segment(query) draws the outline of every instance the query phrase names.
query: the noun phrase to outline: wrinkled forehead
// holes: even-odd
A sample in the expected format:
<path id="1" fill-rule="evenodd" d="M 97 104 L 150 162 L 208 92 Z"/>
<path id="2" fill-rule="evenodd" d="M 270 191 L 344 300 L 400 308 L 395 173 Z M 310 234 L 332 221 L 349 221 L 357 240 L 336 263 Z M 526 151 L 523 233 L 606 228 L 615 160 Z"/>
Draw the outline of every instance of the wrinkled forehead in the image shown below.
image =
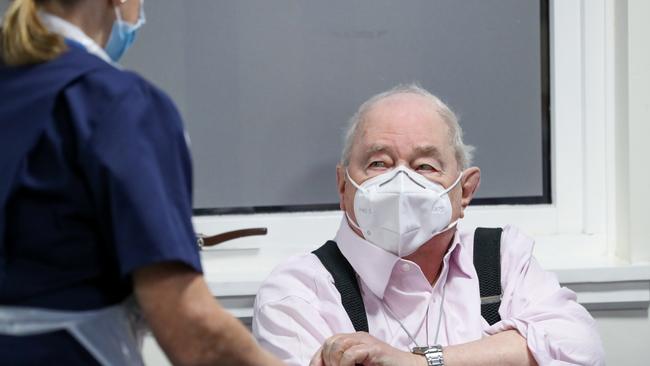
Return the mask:
<path id="1" fill-rule="evenodd" d="M 368 106 L 362 113 L 355 140 L 355 145 L 362 144 L 375 144 L 374 139 L 393 136 L 402 143 L 418 143 L 422 145 L 435 145 L 441 149 L 451 147 L 450 131 L 449 127 L 438 111 L 438 106 L 431 99 L 421 95 L 410 93 L 400 93 L 380 99 Z"/>

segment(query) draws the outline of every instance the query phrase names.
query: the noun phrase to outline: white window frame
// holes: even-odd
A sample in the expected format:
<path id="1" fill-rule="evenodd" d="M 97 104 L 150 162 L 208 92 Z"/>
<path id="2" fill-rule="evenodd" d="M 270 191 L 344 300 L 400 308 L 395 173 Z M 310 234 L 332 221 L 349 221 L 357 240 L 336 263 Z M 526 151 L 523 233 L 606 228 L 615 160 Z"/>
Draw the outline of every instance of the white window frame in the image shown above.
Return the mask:
<path id="1" fill-rule="evenodd" d="M 551 109 L 551 152 L 552 204 L 481 206 L 470 206 L 462 223 L 464 227 L 515 225 L 536 239 L 536 255 L 545 267 L 559 271 L 560 280 L 578 283 L 604 266 L 608 268 L 625 266 L 632 260 L 627 228 L 622 225 L 629 217 L 628 163 L 627 140 L 620 137 L 628 126 L 620 120 L 627 98 L 620 83 L 621 74 L 627 71 L 620 66 L 623 43 L 628 41 L 619 32 L 628 25 L 620 23 L 616 0 L 552 0 L 550 5 Z M 209 234 L 250 227 L 268 227 L 268 236 L 240 239 L 203 252 L 204 269 L 214 292 L 224 295 L 254 293 L 259 283 L 275 265 L 290 255 L 310 251 L 334 236 L 341 219 L 340 211 L 309 212 L 241 215 L 201 216 L 193 218 L 197 232 Z M 621 281 L 650 278 L 648 266 L 617 273 Z M 332 167 L 332 189 L 335 189 L 334 167 Z M 269 194 L 273 194 L 273 187 L 265 187 Z M 649 297 L 646 290 L 640 297 Z"/>

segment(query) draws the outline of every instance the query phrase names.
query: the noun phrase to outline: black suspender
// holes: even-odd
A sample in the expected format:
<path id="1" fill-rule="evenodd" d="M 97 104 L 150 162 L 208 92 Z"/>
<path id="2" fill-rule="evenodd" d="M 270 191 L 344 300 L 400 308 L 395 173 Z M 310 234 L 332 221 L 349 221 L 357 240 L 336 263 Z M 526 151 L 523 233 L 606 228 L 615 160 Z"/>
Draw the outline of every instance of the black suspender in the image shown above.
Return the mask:
<path id="1" fill-rule="evenodd" d="M 368 332 L 367 316 L 356 277 L 356 274 L 352 267 L 340 251 L 337 245 L 334 241 L 329 241 L 312 253 L 317 256 L 324 266 L 332 275 L 337 289 L 341 295 L 342 303 L 356 331 L 361 331 Z"/>
<path id="2" fill-rule="evenodd" d="M 474 249 L 473 260 L 479 281 L 479 288 L 481 300 L 481 313 L 484 318 L 491 326 L 501 320 L 498 310 L 501 302 L 502 292 L 500 271 L 501 267 L 500 254 L 500 243 L 502 228 L 476 228 L 474 236 Z"/>
<path id="3" fill-rule="evenodd" d="M 479 288 L 481 299 L 481 313 L 485 320 L 491 325 L 501 320 L 498 311 L 501 302 L 500 261 L 500 241 L 502 228 L 477 228 L 474 237 L 474 263 L 479 281 Z M 354 270 L 347 260 L 342 254 L 334 241 L 329 241 L 311 253 L 317 256 L 323 265 L 332 275 L 337 289 L 341 295 L 343 306 L 351 320 L 356 331 L 363 331 L 368 332 L 367 316 Z"/>

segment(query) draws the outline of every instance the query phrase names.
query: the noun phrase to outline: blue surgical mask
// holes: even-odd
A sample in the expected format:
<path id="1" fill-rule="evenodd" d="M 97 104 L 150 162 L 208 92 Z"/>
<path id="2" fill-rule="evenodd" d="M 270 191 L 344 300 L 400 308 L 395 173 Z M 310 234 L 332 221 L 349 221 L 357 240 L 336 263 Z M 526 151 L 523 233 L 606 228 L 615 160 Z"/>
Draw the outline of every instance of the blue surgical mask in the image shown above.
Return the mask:
<path id="1" fill-rule="evenodd" d="M 141 0 L 139 17 L 135 24 L 130 24 L 123 20 L 119 8 L 115 6 L 116 19 L 113 25 L 110 37 L 105 47 L 105 51 L 112 60 L 116 62 L 124 55 L 130 46 L 134 43 L 138 30 L 145 22 L 145 18 L 143 6 L 143 0 Z"/>

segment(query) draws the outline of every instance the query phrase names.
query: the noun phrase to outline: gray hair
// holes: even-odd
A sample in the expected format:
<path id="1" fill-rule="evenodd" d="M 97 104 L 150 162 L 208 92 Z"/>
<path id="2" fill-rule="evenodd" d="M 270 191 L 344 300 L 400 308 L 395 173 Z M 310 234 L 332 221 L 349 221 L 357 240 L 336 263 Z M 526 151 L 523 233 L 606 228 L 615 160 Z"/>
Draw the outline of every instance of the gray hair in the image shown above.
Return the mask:
<path id="1" fill-rule="evenodd" d="M 345 166 L 349 165 L 351 149 L 357 133 L 358 128 L 368 110 L 378 102 L 388 97 L 398 94 L 413 94 L 422 96 L 428 99 L 436 109 L 439 115 L 447 124 L 449 128 L 450 142 L 454 149 L 457 162 L 460 169 L 465 169 L 470 166 L 472 159 L 474 147 L 463 143 L 463 131 L 454 112 L 443 102 L 437 97 L 415 83 L 411 84 L 399 85 L 387 91 L 375 95 L 363 103 L 356 112 L 349 120 L 344 136 L 344 145 L 341 157 L 341 164 Z"/>

